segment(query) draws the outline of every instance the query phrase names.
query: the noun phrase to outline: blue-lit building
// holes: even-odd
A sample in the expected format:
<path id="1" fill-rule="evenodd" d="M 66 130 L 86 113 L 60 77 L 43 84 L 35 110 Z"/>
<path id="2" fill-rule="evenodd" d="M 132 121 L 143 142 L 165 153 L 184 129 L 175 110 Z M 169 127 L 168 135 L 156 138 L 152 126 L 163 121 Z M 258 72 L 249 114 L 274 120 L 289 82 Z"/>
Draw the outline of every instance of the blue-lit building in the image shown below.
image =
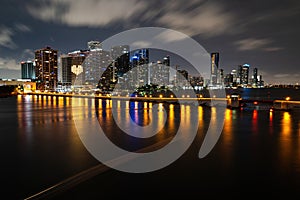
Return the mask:
<path id="1" fill-rule="evenodd" d="M 133 86 L 137 86 L 135 87 L 142 86 L 150 83 L 149 74 L 149 49 L 140 49 L 133 52 L 132 53 L 130 59 L 131 63 L 131 67 L 137 69 L 132 70 L 131 79 L 132 77 L 132 82 Z"/>
<path id="2" fill-rule="evenodd" d="M 115 46 L 111 48 L 111 57 L 114 63 L 114 65 L 116 76 L 117 78 L 121 77 L 127 72 L 130 70 L 130 49 L 129 45 L 121 45 L 119 46 Z"/>
<path id="3" fill-rule="evenodd" d="M 30 61 L 24 61 L 22 62 L 21 63 L 21 78 L 24 79 L 28 79 L 35 80 L 35 69 L 34 62 Z"/>

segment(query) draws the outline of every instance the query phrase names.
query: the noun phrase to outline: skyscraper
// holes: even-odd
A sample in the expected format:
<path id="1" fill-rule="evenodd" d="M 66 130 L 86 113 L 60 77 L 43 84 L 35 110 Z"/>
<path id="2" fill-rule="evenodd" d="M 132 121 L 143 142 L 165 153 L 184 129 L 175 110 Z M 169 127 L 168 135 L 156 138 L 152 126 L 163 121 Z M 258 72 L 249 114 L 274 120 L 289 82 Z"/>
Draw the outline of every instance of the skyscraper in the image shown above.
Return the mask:
<path id="1" fill-rule="evenodd" d="M 55 89 L 58 81 L 57 59 L 57 53 L 58 51 L 53 49 L 49 47 L 46 47 L 35 51 L 35 73 L 37 81 L 37 88 L 43 90 L 51 90 Z"/>
<path id="2" fill-rule="evenodd" d="M 218 85 L 222 85 L 224 82 L 224 70 L 222 69 L 218 69 L 217 72 L 217 83 Z"/>
<path id="3" fill-rule="evenodd" d="M 149 64 L 149 49 L 141 49 L 134 51 L 132 54 L 131 60 L 132 60 L 133 67 L 136 67 L 138 65 Z M 134 60 L 136 61 L 133 61 Z"/>
<path id="4" fill-rule="evenodd" d="M 184 70 L 177 69 L 176 72 L 175 86 L 179 87 L 183 88 L 181 87 L 189 86 L 188 79 L 189 76 L 188 71 Z"/>
<path id="5" fill-rule="evenodd" d="M 215 53 L 211 53 L 211 83 L 212 85 L 216 85 L 217 83 L 217 79 L 219 64 L 219 53 L 217 52 L 213 52 Z"/>
<path id="6" fill-rule="evenodd" d="M 132 68 L 136 68 L 137 69 L 133 70 L 131 76 L 132 76 L 133 84 L 136 86 L 142 86 L 149 83 L 149 50 L 147 49 L 140 49 L 133 52 L 131 58 L 131 62 Z"/>
<path id="7" fill-rule="evenodd" d="M 67 87 L 75 84 L 78 85 L 82 85 L 84 82 L 84 69 L 82 66 L 82 64 L 88 54 L 88 51 L 84 51 L 80 50 L 81 51 L 77 51 L 71 52 L 66 55 L 61 56 L 62 76 L 62 85 Z M 76 84 L 75 82 L 76 79 Z"/>
<path id="8" fill-rule="evenodd" d="M 122 75 L 130 70 L 130 50 L 129 45 L 121 45 L 119 46 L 115 46 L 111 48 L 111 56 L 113 60 L 114 64 L 115 71 L 118 78 L 124 76 Z"/>
<path id="9" fill-rule="evenodd" d="M 83 62 L 84 74 L 84 79 L 86 84 L 88 84 L 96 86 L 106 70 L 111 65 L 112 61 L 110 54 L 110 51 L 105 51 L 101 49 L 94 49 L 90 51 L 89 51 L 88 55 L 85 59 L 84 64 Z"/>
<path id="10" fill-rule="evenodd" d="M 244 64 L 242 67 L 241 82 L 241 83 L 244 87 L 247 86 L 249 79 L 249 69 L 250 65 L 248 64 Z"/>
<path id="11" fill-rule="evenodd" d="M 242 65 L 238 65 L 238 67 L 236 79 L 236 82 L 239 86 L 242 82 L 243 70 L 243 66 Z"/>
<path id="12" fill-rule="evenodd" d="M 258 70 L 259 69 L 255 68 L 253 70 L 253 83 L 252 83 L 254 87 L 256 87 L 258 83 Z"/>
<path id="13" fill-rule="evenodd" d="M 24 79 L 29 79 L 34 80 L 35 78 L 35 70 L 34 63 L 31 61 L 25 61 L 21 62 L 21 78 Z"/>
<path id="14" fill-rule="evenodd" d="M 165 86 L 169 85 L 169 81 L 170 67 L 169 65 L 170 61 L 169 56 L 167 57 L 165 57 L 163 62 L 159 61 L 156 63 L 151 63 L 149 68 L 150 68 L 149 82 L 161 86 Z"/>

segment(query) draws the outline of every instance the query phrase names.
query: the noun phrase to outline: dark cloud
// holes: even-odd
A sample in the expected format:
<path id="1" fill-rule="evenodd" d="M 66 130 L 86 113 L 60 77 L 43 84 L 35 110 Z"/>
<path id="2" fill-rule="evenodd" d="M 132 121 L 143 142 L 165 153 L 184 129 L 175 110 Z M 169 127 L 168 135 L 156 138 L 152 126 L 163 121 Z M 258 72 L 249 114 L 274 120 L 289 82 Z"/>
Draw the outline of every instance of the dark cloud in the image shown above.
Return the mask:
<path id="1" fill-rule="evenodd" d="M 162 1 L 156 0 L 152 1 L 144 0 L 93 0 L 89 1 L 71 0 L 31 0 L 27 1 L 9 0 L 1 1 L 0 11 L 2 16 L 0 20 L 0 57 L 3 63 L 11 63 L 0 68 L 16 68 L 13 64 L 34 55 L 30 54 L 23 56 L 26 49 L 34 50 L 48 45 L 58 49 L 60 53 L 86 48 L 87 41 L 96 39 L 101 41 L 121 31 L 132 28 L 147 26 L 157 26 L 169 28 L 182 32 L 191 36 L 201 44 L 208 52 L 219 51 L 221 67 L 228 72 L 247 61 L 251 66 L 259 68 L 267 82 L 277 80 L 295 83 L 300 81 L 298 76 L 280 76 L 280 74 L 297 74 L 299 70 L 297 64 L 300 28 L 297 24 L 300 16 L 300 1 L 292 0 L 283 1 L 271 0 L 262 1 L 258 0 L 249 1 L 223 0 L 189 0 L 185 1 L 177 0 Z M 168 40 L 175 39 L 170 36 Z"/>

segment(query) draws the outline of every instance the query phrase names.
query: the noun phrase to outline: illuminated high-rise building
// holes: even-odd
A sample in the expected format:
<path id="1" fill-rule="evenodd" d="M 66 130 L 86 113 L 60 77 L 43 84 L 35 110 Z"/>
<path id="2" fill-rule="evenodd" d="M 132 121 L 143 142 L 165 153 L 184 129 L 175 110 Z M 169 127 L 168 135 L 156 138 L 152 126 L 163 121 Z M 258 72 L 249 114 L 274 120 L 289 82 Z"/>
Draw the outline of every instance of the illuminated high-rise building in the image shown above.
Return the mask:
<path id="1" fill-rule="evenodd" d="M 114 63 L 113 62 L 114 66 L 116 75 L 117 78 L 122 77 L 124 73 L 128 72 L 130 69 L 130 50 L 129 45 L 121 45 L 119 46 L 115 46 L 111 48 L 111 57 Z"/>
<path id="2" fill-rule="evenodd" d="M 213 52 L 215 53 L 211 53 L 211 83 L 212 85 L 216 85 L 217 83 L 218 70 L 219 66 L 219 53 L 217 52 Z"/>
<path id="3" fill-rule="evenodd" d="M 170 71 L 169 60 L 169 56 L 168 58 L 168 62 L 164 62 L 159 61 L 156 63 L 151 63 L 149 66 L 150 73 L 149 78 L 149 82 L 153 84 L 156 84 L 160 86 L 165 86 L 169 85 L 169 77 Z M 165 61 L 165 59 L 163 60 Z"/>
<path id="4" fill-rule="evenodd" d="M 34 80 L 36 78 L 35 75 L 35 69 L 34 62 L 30 61 L 22 61 L 21 64 L 21 78 L 24 79 L 29 79 Z"/>
<path id="5" fill-rule="evenodd" d="M 190 86 L 189 85 L 189 81 L 188 83 L 189 76 L 188 71 L 181 69 L 183 70 L 181 70 L 177 68 L 175 78 L 176 76 L 175 82 L 175 86 L 180 87 Z"/>
<path id="6" fill-rule="evenodd" d="M 236 78 L 236 82 L 239 86 L 241 84 L 241 80 L 243 75 L 243 66 L 242 65 L 238 65 L 237 74 Z"/>
<path id="7" fill-rule="evenodd" d="M 136 86 L 142 86 L 148 84 L 149 84 L 149 49 L 140 49 L 133 52 L 131 58 L 131 62 L 132 68 L 137 68 L 133 70 L 132 69 L 131 77 L 132 75 L 133 84 Z"/>
<path id="8" fill-rule="evenodd" d="M 259 69 L 255 68 L 253 70 L 253 86 L 257 86 L 258 82 L 258 70 Z"/>
<path id="9" fill-rule="evenodd" d="M 78 85 L 82 85 L 84 82 L 84 69 L 82 65 L 85 59 L 88 55 L 88 51 L 84 51 L 81 50 L 77 51 L 71 52 L 66 55 L 62 55 L 61 57 L 62 75 L 62 85 L 67 87 L 75 84 Z"/>
<path id="10" fill-rule="evenodd" d="M 53 49 L 49 47 L 44 47 L 46 48 L 40 49 L 35 51 L 35 72 L 37 83 L 37 88 L 43 90 L 52 90 L 56 88 L 58 80 L 57 59 L 57 55 L 58 51 Z"/>
<path id="11" fill-rule="evenodd" d="M 105 51 L 101 49 L 95 49 L 90 51 L 83 64 L 84 72 L 84 76 L 85 84 L 93 85 L 96 86 L 99 82 L 100 79 L 103 78 L 105 72 L 111 64 L 112 60 L 110 55 L 110 51 Z M 105 80 L 108 81 L 108 78 Z"/>
<path id="12" fill-rule="evenodd" d="M 248 64 L 244 64 L 242 67 L 241 77 L 241 81 L 240 85 L 241 83 L 244 87 L 245 86 L 248 84 L 249 80 L 249 69 L 250 65 Z"/>
<path id="13" fill-rule="evenodd" d="M 219 85 L 223 85 L 224 81 L 224 70 L 222 69 L 218 69 L 217 72 L 217 84 Z"/>

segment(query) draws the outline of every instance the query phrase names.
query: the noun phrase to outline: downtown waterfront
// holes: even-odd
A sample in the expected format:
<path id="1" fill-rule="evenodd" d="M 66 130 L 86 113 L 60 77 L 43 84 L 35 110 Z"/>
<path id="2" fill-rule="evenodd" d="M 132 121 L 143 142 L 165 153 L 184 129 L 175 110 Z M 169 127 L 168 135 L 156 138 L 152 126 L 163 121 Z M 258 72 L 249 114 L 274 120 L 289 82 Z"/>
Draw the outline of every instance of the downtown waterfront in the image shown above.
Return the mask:
<path id="1" fill-rule="evenodd" d="M 166 143 L 175 135 L 179 126 L 188 126 L 191 120 L 191 112 L 197 108 L 199 126 L 196 138 L 190 147 L 180 158 L 170 165 L 157 171 L 141 174 L 134 174 L 116 171 L 108 168 L 85 179 L 79 181 L 66 189 L 56 193 L 53 199 L 85 199 L 128 196 L 139 194 L 155 197 L 161 195 L 185 197 L 198 195 L 202 197 L 215 196 L 220 193 L 226 197 L 235 197 L 256 196 L 262 194 L 275 197 L 293 194 L 297 195 L 300 182 L 300 113 L 298 109 L 287 111 L 271 111 L 262 107 L 245 107 L 241 109 L 225 109 L 225 121 L 221 136 L 213 149 L 205 158 L 199 159 L 198 153 L 209 123 L 215 123 L 213 115 L 215 107 L 160 103 L 159 107 L 166 110 L 167 115 L 163 116 L 162 111 L 158 111 L 154 117 L 167 119 L 163 128 L 154 136 L 148 139 L 137 139 L 123 134 L 116 124 L 112 116 L 111 100 L 99 100 L 95 110 L 100 124 L 109 138 L 116 144 L 131 151 L 135 151 L 151 146 L 147 151 L 154 151 L 156 143 Z M 61 97 L 57 100 L 51 101 L 50 97 L 37 98 L 33 95 L 20 95 L 1 99 L 1 153 L 4 160 L 2 167 L 6 185 L 2 193 L 13 199 L 23 199 L 42 191 L 66 179 L 100 164 L 85 148 L 80 139 L 73 121 L 72 97 Z M 151 107 L 156 103 L 142 102 L 122 102 L 127 105 L 128 116 L 121 119 L 126 123 L 130 118 L 142 127 L 149 122 L 148 116 Z M 283 94 L 281 89 L 268 89 L 271 94 Z M 299 90 L 288 91 L 295 100 L 299 94 Z M 83 105 L 88 104 L 90 100 L 82 98 Z M 245 90 L 240 94 L 245 95 L 250 92 Z M 83 112 L 82 116 L 88 115 Z"/>

